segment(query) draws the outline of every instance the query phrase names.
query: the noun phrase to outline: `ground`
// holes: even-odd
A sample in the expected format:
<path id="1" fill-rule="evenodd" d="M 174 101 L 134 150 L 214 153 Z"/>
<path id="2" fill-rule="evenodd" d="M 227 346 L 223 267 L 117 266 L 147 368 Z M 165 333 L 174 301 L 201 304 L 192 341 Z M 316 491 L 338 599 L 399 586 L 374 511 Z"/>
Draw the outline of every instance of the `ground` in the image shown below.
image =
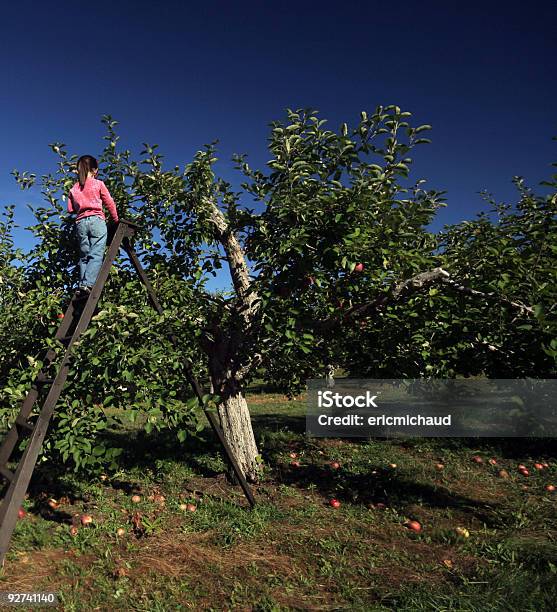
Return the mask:
<path id="1" fill-rule="evenodd" d="M 19 521 L 0 581 L 0 591 L 57 591 L 63 611 L 116 610 L 236 610 L 267 611 L 292 610 L 503 610 L 554 610 L 557 593 L 557 493 L 544 490 L 547 483 L 557 484 L 557 457 L 555 440 L 331 440 L 305 438 L 304 399 L 289 401 L 277 394 L 251 393 L 249 402 L 265 468 L 264 478 L 254 489 L 259 504 L 250 512 L 239 488 L 230 485 L 222 474 L 224 465 L 209 429 L 180 446 L 173 434 L 126 432 L 125 469 L 93 480 L 44 468 L 37 470 L 25 506 L 26 516 Z M 79 520 L 83 512 L 92 515 L 93 524 L 83 527 Z M 404 525 L 409 520 L 418 521 L 423 529 L 416 533 Z M 524 463 L 531 473 L 525 477 L 516 468 Z M 537 471 L 533 462 L 549 463 L 549 467 Z M 341 503 L 337 509 L 329 504 L 334 497 Z M 78 526 L 76 536 L 71 534 L 72 523 Z M 498 475 L 503 468 L 509 477 Z"/>

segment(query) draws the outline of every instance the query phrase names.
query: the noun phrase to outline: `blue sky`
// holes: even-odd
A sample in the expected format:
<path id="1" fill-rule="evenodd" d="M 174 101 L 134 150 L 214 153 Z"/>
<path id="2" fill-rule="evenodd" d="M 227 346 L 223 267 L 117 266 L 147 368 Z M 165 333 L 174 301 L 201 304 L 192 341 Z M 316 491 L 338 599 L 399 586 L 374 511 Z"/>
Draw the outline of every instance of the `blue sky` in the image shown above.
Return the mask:
<path id="1" fill-rule="evenodd" d="M 427 0 L 423 2 L 345 2 L 335 4 L 296 2 L 148 2 L 41 3 L 24 1 L 3 6 L 0 34 L 2 145 L 0 149 L 0 204 L 16 203 L 20 224 L 30 221 L 25 202 L 39 202 L 39 193 L 20 192 L 9 173 L 15 168 L 40 173 L 52 170 L 56 161 L 47 143 L 65 141 L 71 153 L 99 153 L 102 146 L 101 114 L 110 114 L 118 120 L 122 145 L 139 153 L 142 142 L 158 143 L 169 165 L 186 163 L 204 143 L 220 139 L 220 173 L 229 180 L 234 176 L 230 156 L 236 152 L 248 153 L 251 166 L 262 166 L 268 158 L 266 144 L 269 121 L 283 117 L 285 108 L 314 107 L 336 128 L 344 121 L 355 124 L 361 110 L 372 110 L 376 105 L 394 103 L 413 113 L 415 122 L 432 124 L 432 144 L 416 150 L 413 178 L 426 178 L 428 187 L 447 190 L 449 207 L 440 213 L 436 226 L 469 218 L 485 206 L 477 192 L 487 188 L 499 200 L 513 200 L 512 175 L 523 175 L 533 186 L 551 174 L 550 162 L 557 160 L 557 111 L 555 3 L 482 2 L 459 7 Z M 28 246 L 30 238 L 20 231 L 17 236 L 19 246 Z"/>

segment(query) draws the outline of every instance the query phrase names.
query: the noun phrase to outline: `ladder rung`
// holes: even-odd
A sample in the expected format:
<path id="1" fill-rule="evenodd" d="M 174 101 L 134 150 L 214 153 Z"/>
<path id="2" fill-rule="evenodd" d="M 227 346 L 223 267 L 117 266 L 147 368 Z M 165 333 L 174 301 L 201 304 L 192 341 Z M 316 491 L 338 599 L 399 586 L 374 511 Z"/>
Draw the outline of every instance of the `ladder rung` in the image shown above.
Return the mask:
<path id="1" fill-rule="evenodd" d="M 12 482 L 14 478 L 14 473 L 9 470 L 8 468 L 0 466 L 0 475 L 2 476 L 10 482 Z"/>
<path id="2" fill-rule="evenodd" d="M 45 375 L 39 374 L 37 377 L 35 382 L 42 385 L 53 384 L 54 380 L 53 378 L 49 378 Z"/>
<path id="3" fill-rule="evenodd" d="M 26 421 L 22 420 L 21 420 L 19 416 L 15 421 L 16 426 L 20 427 L 29 431 L 33 431 L 34 427 L 34 425 Z"/>
<path id="4" fill-rule="evenodd" d="M 65 336 L 58 339 L 61 342 L 70 342 L 73 337 L 73 333 L 72 335 Z"/>

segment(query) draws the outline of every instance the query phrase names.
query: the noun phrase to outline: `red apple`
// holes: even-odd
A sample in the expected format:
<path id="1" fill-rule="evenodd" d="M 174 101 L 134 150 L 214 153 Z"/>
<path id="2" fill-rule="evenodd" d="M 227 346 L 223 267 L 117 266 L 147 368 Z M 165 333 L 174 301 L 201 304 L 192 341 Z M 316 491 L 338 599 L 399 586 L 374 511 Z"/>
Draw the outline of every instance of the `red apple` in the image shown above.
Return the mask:
<path id="1" fill-rule="evenodd" d="M 80 521 L 83 526 L 85 526 L 90 524 L 93 522 L 93 518 L 91 515 L 87 514 L 83 514 L 82 516 L 81 514 Z"/>
<path id="2" fill-rule="evenodd" d="M 23 519 L 26 515 L 27 514 L 25 510 L 22 508 L 21 507 L 18 511 L 18 517 L 19 519 Z"/>
<path id="3" fill-rule="evenodd" d="M 536 470 L 540 470 L 544 469 L 544 468 L 543 464 L 539 463 L 534 463 L 534 467 Z"/>
<path id="4" fill-rule="evenodd" d="M 63 313 L 59 313 L 57 316 L 58 319 L 63 319 L 65 315 Z"/>
<path id="5" fill-rule="evenodd" d="M 444 464 L 440 463 L 436 463 L 435 466 L 436 469 L 440 471 L 444 469 Z"/>
<path id="6" fill-rule="evenodd" d="M 290 454 L 289 452 L 289 457 L 293 459 L 296 459 L 298 455 L 296 454 L 298 453 L 292 452 Z"/>
<path id="7" fill-rule="evenodd" d="M 362 263 L 357 263 L 354 268 L 354 271 L 357 272 L 363 272 L 364 268 L 364 264 Z"/>
<path id="8" fill-rule="evenodd" d="M 497 464 L 497 460 L 494 458 L 490 458 L 488 461 L 489 464 L 491 465 L 495 465 Z"/>
<path id="9" fill-rule="evenodd" d="M 69 530 L 70 535 L 73 537 L 75 537 L 78 533 L 78 528 L 74 525 L 72 525 Z"/>
<path id="10" fill-rule="evenodd" d="M 329 501 L 329 505 L 332 507 L 336 509 L 340 507 L 341 504 L 340 501 L 334 498 Z"/>
<path id="11" fill-rule="evenodd" d="M 517 468 L 519 470 L 523 469 L 527 469 L 525 465 L 523 464 L 519 464 Z"/>
<path id="12" fill-rule="evenodd" d="M 545 487 L 545 490 L 549 492 L 554 492 L 556 488 L 555 486 L 551 484 L 547 484 Z"/>
<path id="13" fill-rule="evenodd" d="M 301 463 L 298 461 L 292 461 L 290 464 L 291 467 L 296 468 L 297 468 L 301 467 Z"/>
<path id="14" fill-rule="evenodd" d="M 339 469 L 341 467 L 339 462 L 335 461 L 333 461 L 329 464 L 332 469 Z"/>
<path id="15" fill-rule="evenodd" d="M 549 468 L 549 464 L 545 462 L 543 463 L 542 464 L 544 468 Z"/>
<path id="16" fill-rule="evenodd" d="M 529 476 L 529 472 L 528 469 L 524 468 L 522 468 L 518 470 L 523 476 Z"/>
<path id="17" fill-rule="evenodd" d="M 50 498 L 47 502 L 48 506 L 53 509 L 57 509 L 59 505 L 59 503 L 54 498 Z"/>
<path id="18" fill-rule="evenodd" d="M 420 523 L 419 522 L 414 520 L 410 520 L 405 523 L 405 526 L 409 529 L 413 531 L 417 532 L 421 531 L 422 528 Z"/>
<path id="19" fill-rule="evenodd" d="M 472 461 L 478 464 L 482 464 L 483 463 L 483 459 L 479 456 L 474 456 L 473 458 L 472 456 Z"/>
<path id="20" fill-rule="evenodd" d="M 131 502 L 133 503 L 137 503 L 141 502 L 141 496 L 136 494 L 131 497 Z"/>
<path id="21" fill-rule="evenodd" d="M 397 464 L 395 463 L 390 463 L 389 466 L 391 469 L 395 469 L 397 468 Z"/>
<path id="22" fill-rule="evenodd" d="M 192 503 L 188 503 L 186 506 L 186 511 L 191 512 L 196 512 L 197 508 L 197 506 L 196 505 Z"/>

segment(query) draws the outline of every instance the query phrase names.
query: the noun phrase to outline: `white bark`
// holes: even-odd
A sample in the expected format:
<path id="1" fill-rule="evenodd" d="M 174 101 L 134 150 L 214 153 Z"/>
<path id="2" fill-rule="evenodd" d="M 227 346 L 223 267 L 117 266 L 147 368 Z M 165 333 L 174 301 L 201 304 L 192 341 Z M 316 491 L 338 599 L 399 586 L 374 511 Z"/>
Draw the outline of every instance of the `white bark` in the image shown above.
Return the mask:
<path id="1" fill-rule="evenodd" d="M 218 407 L 218 411 L 224 436 L 232 451 L 236 460 L 248 481 L 254 482 L 258 480 L 259 472 L 259 466 L 257 459 L 259 455 L 253 431 L 247 402 L 241 390 L 237 390 L 231 394 L 224 397 L 222 402 Z"/>

